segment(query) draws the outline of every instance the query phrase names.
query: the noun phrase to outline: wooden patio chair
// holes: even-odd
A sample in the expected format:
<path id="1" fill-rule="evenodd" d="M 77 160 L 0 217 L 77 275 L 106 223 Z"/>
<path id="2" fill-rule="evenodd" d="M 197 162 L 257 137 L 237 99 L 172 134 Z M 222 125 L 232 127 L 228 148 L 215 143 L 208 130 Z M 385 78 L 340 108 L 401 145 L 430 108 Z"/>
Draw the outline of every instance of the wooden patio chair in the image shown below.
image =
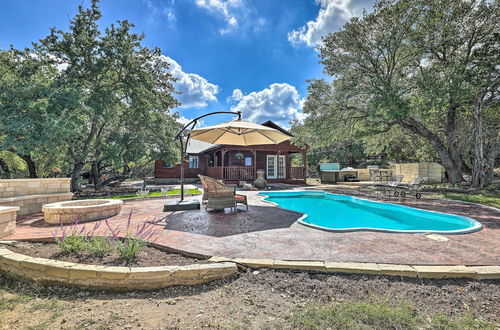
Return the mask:
<path id="1" fill-rule="evenodd" d="M 199 175 L 206 197 L 207 202 L 206 209 L 211 208 L 218 210 L 222 210 L 225 208 L 230 208 L 236 212 L 238 202 L 239 203 L 246 205 L 246 209 L 248 210 L 248 203 L 246 195 L 240 195 L 235 193 L 235 187 L 229 187 L 222 183 L 217 180 L 207 176 Z"/>

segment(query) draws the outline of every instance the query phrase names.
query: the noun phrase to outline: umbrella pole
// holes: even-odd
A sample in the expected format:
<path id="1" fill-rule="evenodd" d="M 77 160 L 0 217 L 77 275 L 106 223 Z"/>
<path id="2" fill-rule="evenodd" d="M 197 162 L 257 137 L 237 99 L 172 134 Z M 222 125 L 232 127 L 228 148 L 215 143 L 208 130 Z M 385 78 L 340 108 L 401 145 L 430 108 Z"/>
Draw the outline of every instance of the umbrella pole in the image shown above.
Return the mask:
<path id="1" fill-rule="evenodd" d="M 181 163 L 180 176 L 181 192 L 181 196 L 180 201 L 181 203 L 184 199 L 184 166 L 185 152 L 182 138 L 180 138 L 181 154 Z"/>

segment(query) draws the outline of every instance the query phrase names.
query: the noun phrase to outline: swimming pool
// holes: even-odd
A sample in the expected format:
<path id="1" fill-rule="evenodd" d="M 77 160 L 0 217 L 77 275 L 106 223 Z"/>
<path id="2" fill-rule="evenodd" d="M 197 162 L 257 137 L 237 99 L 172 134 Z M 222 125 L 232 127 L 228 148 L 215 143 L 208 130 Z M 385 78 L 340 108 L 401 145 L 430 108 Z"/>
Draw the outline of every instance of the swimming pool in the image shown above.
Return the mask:
<path id="1" fill-rule="evenodd" d="M 446 234 L 456 234 L 467 233 L 479 230 L 483 227 L 478 221 L 467 217 L 424 210 L 388 203 L 370 201 L 350 196 L 327 193 L 319 191 L 315 192 L 307 191 L 295 191 L 293 192 L 263 192 L 258 194 L 266 196 L 263 200 L 274 203 L 283 208 L 304 213 L 304 216 L 299 219 L 300 223 L 316 228 L 334 231 L 344 231 L 365 230 L 398 232 L 419 233 L 428 232 Z"/>

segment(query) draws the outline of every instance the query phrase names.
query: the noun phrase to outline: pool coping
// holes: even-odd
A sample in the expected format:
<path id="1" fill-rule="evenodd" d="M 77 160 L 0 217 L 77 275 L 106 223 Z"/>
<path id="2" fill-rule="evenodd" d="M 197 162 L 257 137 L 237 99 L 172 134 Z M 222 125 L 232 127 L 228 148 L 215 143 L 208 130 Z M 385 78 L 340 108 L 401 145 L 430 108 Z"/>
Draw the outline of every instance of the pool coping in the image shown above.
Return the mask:
<path id="1" fill-rule="evenodd" d="M 281 191 L 271 191 L 259 192 L 257 195 L 262 197 L 262 202 L 268 203 L 285 210 L 295 212 L 303 215 L 296 221 L 302 225 L 316 229 L 331 232 L 350 232 L 363 231 L 380 232 L 404 234 L 432 234 L 457 235 L 468 234 L 482 230 L 485 227 L 477 220 L 467 216 L 453 214 L 430 210 L 423 209 L 400 204 L 395 204 L 390 202 L 380 201 L 376 201 L 364 198 L 351 196 L 351 195 L 327 192 L 323 190 L 293 190 L 293 192 L 300 193 L 319 193 L 331 195 L 339 195 L 348 197 L 351 199 L 357 199 L 374 203 L 380 203 L 393 205 L 399 207 L 446 215 L 450 215 L 464 218 L 470 221 L 474 224 L 471 228 L 449 231 L 423 230 L 399 230 L 365 227 L 340 228 L 336 229 L 315 225 L 304 221 L 308 216 L 308 214 L 293 210 L 281 207 L 280 205 L 274 202 L 267 200 L 270 196 L 265 194 L 269 192 L 281 192 L 285 193 L 290 191 L 285 190 Z"/>
<path id="2" fill-rule="evenodd" d="M 433 279 L 466 278 L 478 280 L 496 280 L 500 279 L 500 266 L 476 266 L 454 265 L 417 265 L 395 264 L 373 263 L 345 262 L 313 261 L 293 261 L 273 259 L 241 258 L 232 258 L 213 256 L 209 261 L 225 263 L 229 262 L 233 262 L 241 268 L 254 268 L 252 269 L 266 268 L 276 270 L 291 270 L 326 273 L 338 273 L 355 274 L 378 275 L 396 276 Z"/>

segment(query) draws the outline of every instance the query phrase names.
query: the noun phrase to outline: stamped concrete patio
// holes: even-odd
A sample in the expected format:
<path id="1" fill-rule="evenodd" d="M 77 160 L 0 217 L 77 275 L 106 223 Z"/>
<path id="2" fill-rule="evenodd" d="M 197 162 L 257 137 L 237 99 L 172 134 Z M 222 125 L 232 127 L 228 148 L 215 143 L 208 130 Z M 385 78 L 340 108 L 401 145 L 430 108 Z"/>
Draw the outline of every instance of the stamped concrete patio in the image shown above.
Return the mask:
<path id="1" fill-rule="evenodd" d="M 446 235 L 447 241 L 436 241 L 423 234 L 404 234 L 362 231 L 338 233 L 318 230 L 296 223 L 301 214 L 276 207 L 262 201 L 262 197 L 253 192 L 245 192 L 249 199 L 249 211 L 244 211 L 244 206 L 239 206 L 240 212 L 234 214 L 201 210 L 169 213 L 161 211 L 165 199 L 152 199 L 141 201 L 126 201 L 120 214 L 109 219 L 108 223 L 113 227 L 120 227 L 123 235 L 129 213 L 133 212 L 130 228 L 130 232 L 146 221 L 155 222 L 156 233 L 153 240 L 154 244 L 176 251 L 182 251 L 192 255 L 231 257 L 266 258 L 289 260 L 331 261 L 342 262 L 365 262 L 434 265 L 500 265 L 500 212 L 494 209 L 461 202 L 425 199 L 405 201 L 403 204 L 419 208 L 469 216 L 481 222 L 485 228 L 475 233 L 456 235 Z M 3 239 L 22 240 L 48 240 L 60 235 L 62 229 L 44 223 L 42 214 L 29 215 L 18 218 L 16 234 Z M 98 229 L 103 232 L 107 230 L 104 224 Z M 76 228 L 81 228 L 85 224 L 79 224 Z M 95 225 L 91 223 L 87 227 Z"/>

